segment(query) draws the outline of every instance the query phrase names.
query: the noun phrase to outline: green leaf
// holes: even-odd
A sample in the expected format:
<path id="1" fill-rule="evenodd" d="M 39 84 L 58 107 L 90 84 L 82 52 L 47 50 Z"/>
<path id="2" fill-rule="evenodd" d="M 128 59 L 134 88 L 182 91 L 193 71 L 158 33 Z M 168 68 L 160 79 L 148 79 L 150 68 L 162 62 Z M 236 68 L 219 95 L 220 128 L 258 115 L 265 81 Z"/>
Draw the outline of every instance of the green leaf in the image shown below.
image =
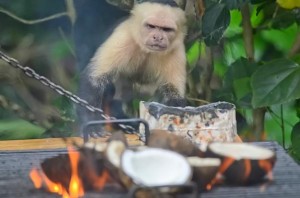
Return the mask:
<path id="1" fill-rule="evenodd" d="M 296 23 L 296 15 L 291 12 L 288 10 L 281 9 L 277 14 L 275 18 L 272 21 L 272 28 L 277 29 L 282 29 L 287 28 Z"/>
<path id="2" fill-rule="evenodd" d="M 274 13 L 274 9 L 275 11 L 277 5 L 275 1 L 276 0 L 265 0 L 264 2 L 258 3 L 254 3 L 257 4 L 256 13 L 256 15 L 258 15 L 262 13 L 263 13 L 267 15 L 269 14 L 266 14 L 270 12 L 271 9 L 273 14 Z"/>
<path id="3" fill-rule="evenodd" d="M 241 26 L 242 18 L 240 11 L 236 10 L 232 10 L 234 11 L 230 11 L 231 18 L 229 27 L 227 28 L 225 32 L 225 36 L 228 38 L 229 37 L 233 37 L 242 34 L 243 30 Z"/>
<path id="4" fill-rule="evenodd" d="M 295 107 L 296 113 L 298 118 L 300 118 L 300 99 L 297 99 L 295 103 Z"/>
<path id="5" fill-rule="evenodd" d="M 233 63 L 232 66 L 234 69 L 234 76 L 237 78 L 241 78 L 250 77 L 257 68 L 257 64 L 252 62 L 249 62 L 249 60 L 243 57 Z"/>
<path id="6" fill-rule="evenodd" d="M 295 23 L 289 27 L 288 28 L 279 30 L 275 29 L 263 30 L 261 33 L 262 37 L 267 41 L 268 41 L 275 46 L 276 49 L 282 51 L 280 52 L 286 53 L 290 50 L 292 46 L 295 41 L 295 37 L 296 37 L 298 31 L 298 27 L 296 23 Z M 280 41 L 279 39 L 280 37 Z"/>
<path id="7" fill-rule="evenodd" d="M 257 64 L 250 62 L 245 58 L 240 58 L 231 65 L 228 70 L 225 76 L 224 80 L 224 84 L 225 88 L 230 89 L 234 93 L 235 97 L 235 102 L 242 106 L 247 107 L 251 107 L 251 103 L 252 91 L 250 83 L 250 80 L 252 75 L 257 68 L 258 66 Z"/>
<path id="8" fill-rule="evenodd" d="M 201 50 L 200 52 L 202 45 L 201 47 L 201 42 L 197 41 L 188 49 L 187 54 L 187 60 L 189 64 L 189 65 L 194 66 L 198 60 L 199 57 L 201 53 Z"/>
<path id="9" fill-rule="evenodd" d="M 249 1 L 247 0 L 222 0 L 222 3 L 224 3 L 228 9 L 238 9 L 245 3 Z"/>
<path id="10" fill-rule="evenodd" d="M 225 4 L 219 3 L 215 3 L 217 4 L 213 4 L 209 7 L 207 9 L 202 19 L 202 30 L 203 36 L 205 43 L 209 46 L 218 44 L 230 22 L 230 13 L 228 9 Z"/>
<path id="11" fill-rule="evenodd" d="M 244 77 L 246 78 L 242 78 L 240 79 L 234 80 L 233 85 L 235 93 L 236 96 L 238 100 L 239 100 L 245 97 L 249 94 L 251 93 L 250 78 L 251 77 Z"/>
<path id="12" fill-rule="evenodd" d="M 253 92 L 252 105 L 255 107 L 260 107 L 269 106 L 275 104 L 280 104 L 294 100 L 300 98 L 300 66 L 296 63 L 290 60 L 286 59 L 279 59 L 266 64 L 259 68 L 253 75 L 251 81 Z"/>
<path id="13" fill-rule="evenodd" d="M 259 4 L 269 2 L 273 2 L 276 0 L 250 0 L 251 4 Z"/>
<path id="14" fill-rule="evenodd" d="M 255 5 L 254 7 L 253 5 L 253 9 L 251 13 L 251 24 L 253 28 L 255 28 L 259 26 L 264 21 L 265 17 L 265 13 L 263 12 L 259 12 L 259 6 Z"/>
<path id="15" fill-rule="evenodd" d="M 38 126 L 32 124 L 24 120 L 16 119 L 18 120 L 1 120 L 0 123 L 0 139 L 3 140 L 23 139 L 28 139 L 37 138 L 41 137 L 42 133 L 46 130 Z"/>
<path id="16" fill-rule="evenodd" d="M 246 55 L 244 46 L 244 42 L 242 38 L 235 38 L 231 40 L 225 40 L 224 45 L 224 58 L 227 64 L 229 65 L 233 63 L 235 61 L 241 58 L 241 57 L 245 57 Z"/>
<path id="17" fill-rule="evenodd" d="M 293 127 L 291 134 L 291 140 L 293 148 L 300 154 L 300 122 L 296 123 Z"/>

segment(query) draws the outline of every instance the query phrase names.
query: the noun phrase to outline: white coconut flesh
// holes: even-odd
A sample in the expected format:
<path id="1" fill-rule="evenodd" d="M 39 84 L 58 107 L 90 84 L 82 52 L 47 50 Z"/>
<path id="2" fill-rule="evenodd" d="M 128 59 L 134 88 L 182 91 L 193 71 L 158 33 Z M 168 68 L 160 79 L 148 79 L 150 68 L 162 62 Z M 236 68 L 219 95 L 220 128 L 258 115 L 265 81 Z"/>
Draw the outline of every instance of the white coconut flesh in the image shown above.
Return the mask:
<path id="1" fill-rule="evenodd" d="M 110 163 L 114 165 L 115 167 L 119 168 L 120 166 L 121 160 L 121 156 L 123 152 L 125 149 L 125 144 L 123 142 L 119 141 L 111 141 L 108 145 L 106 151 L 106 155 Z"/>
<path id="2" fill-rule="evenodd" d="M 188 157 L 187 159 L 190 165 L 194 167 L 216 167 L 220 166 L 221 162 L 221 160 L 216 158 L 208 158 L 192 157 Z"/>
<path id="3" fill-rule="evenodd" d="M 123 171 L 130 177 L 132 178 L 135 183 L 139 185 L 150 186 L 170 185 L 183 184 L 187 182 L 191 177 L 191 168 L 186 159 L 181 155 L 175 152 L 161 149 L 157 148 L 149 148 L 142 151 L 135 152 L 130 150 L 125 150 L 123 154 L 121 163 Z"/>
<path id="4" fill-rule="evenodd" d="M 88 142 L 84 144 L 85 149 L 86 148 L 93 149 L 99 152 L 104 152 L 107 146 L 107 143 L 100 143 Z"/>
<path id="5" fill-rule="evenodd" d="M 209 149 L 216 154 L 223 156 L 229 157 L 233 158 L 237 160 L 243 159 L 258 160 L 270 159 L 274 156 L 274 152 L 270 150 L 257 146 L 244 143 L 212 143 L 209 145 Z"/>

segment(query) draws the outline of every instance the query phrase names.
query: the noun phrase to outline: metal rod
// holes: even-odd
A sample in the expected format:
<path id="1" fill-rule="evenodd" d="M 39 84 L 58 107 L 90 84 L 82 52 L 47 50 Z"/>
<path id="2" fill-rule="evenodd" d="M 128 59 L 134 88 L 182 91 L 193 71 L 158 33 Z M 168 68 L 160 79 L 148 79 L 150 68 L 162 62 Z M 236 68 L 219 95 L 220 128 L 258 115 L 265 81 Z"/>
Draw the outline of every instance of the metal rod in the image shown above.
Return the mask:
<path id="1" fill-rule="evenodd" d="M 133 118 L 131 119 L 122 119 L 104 120 L 98 120 L 90 121 L 83 125 L 81 129 L 81 134 L 83 134 L 84 142 L 87 142 L 89 138 L 90 134 L 90 132 L 85 129 L 91 126 L 98 125 L 113 123 L 121 124 L 126 123 L 139 123 L 144 125 L 145 129 L 145 144 L 149 143 L 148 142 L 148 139 L 150 135 L 150 131 L 148 122 L 143 119 L 137 118 Z M 139 130 L 138 129 L 139 134 L 141 134 Z"/>

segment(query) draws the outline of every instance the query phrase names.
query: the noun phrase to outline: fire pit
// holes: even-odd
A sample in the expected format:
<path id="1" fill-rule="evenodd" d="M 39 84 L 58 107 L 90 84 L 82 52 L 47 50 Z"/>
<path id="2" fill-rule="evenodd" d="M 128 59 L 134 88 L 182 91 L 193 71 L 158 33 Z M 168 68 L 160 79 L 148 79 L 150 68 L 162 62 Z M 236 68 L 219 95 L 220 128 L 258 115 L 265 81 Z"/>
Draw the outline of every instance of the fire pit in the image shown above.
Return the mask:
<path id="1" fill-rule="evenodd" d="M 276 151 L 277 161 L 274 170 L 274 181 L 267 183 L 261 183 L 249 186 L 223 185 L 215 187 L 210 191 L 201 193 L 200 197 L 238 197 L 236 198 L 245 197 L 298 197 L 300 192 L 299 185 L 300 187 L 300 169 L 299 165 L 295 163 L 277 143 L 273 142 L 264 142 L 260 143 L 253 143 L 256 145 L 262 146 Z M 12 151 L 7 151 L 3 150 L 3 146 L 8 142 L 3 140 L 1 143 L 3 151 L 0 154 L 0 197 L 14 198 L 17 197 L 46 197 L 44 198 L 59 197 L 61 196 L 51 194 L 41 190 L 36 190 L 29 178 L 28 174 L 31 168 L 40 164 L 44 159 L 53 157 L 67 152 L 66 149 L 34 150 Z M 84 196 L 89 198 L 98 197 L 101 195 L 101 197 L 124 197 L 128 193 L 115 186 L 109 186 L 101 192 L 87 192 Z M 192 197 L 192 194 L 186 194 L 178 197 Z M 11 140 L 9 143 L 14 143 Z"/>

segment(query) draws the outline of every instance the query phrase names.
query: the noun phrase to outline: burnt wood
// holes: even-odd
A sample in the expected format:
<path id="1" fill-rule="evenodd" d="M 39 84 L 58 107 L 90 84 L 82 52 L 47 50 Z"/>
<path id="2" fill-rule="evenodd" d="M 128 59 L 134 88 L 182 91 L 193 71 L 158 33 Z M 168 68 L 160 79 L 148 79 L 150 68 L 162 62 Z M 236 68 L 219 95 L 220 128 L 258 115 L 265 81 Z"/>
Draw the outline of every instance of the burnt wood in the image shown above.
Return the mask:
<path id="1" fill-rule="evenodd" d="M 248 186 L 226 186 L 228 185 L 215 186 L 211 191 L 207 192 L 201 193 L 200 197 L 205 198 L 225 197 L 238 198 L 245 197 L 256 198 L 263 197 L 282 198 L 299 197 L 300 193 L 300 167 L 286 152 L 282 147 L 275 142 L 261 142 L 256 144 L 276 151 L 277 159 L 274 169 L 274 182 L 264 183 Z M 5 152 L 5 151 L 0 152 L 0 197 L 11 198 L 19 197 L 38 198 L 44 197 L 46 198 L 61 197 L 41 190 L 34 189 L 33 185 L 28 176 L 29 172 L 33 166 L 38 166 L 45 159 L 66 153 L 66 150 L 60 150 L 31 150 L 15 152 L 9 151 Z M 98 197 L 100 193 L 103 198 L 120 198 L 126 197 L 126 192 L 117 186 L 108 186 L 102 191 L 104 192 L 87 192 L 85 197 L 89 198 Z M 185 195 L 186 196 L 175 196 L 178 197 L 193 197 Z"/>

